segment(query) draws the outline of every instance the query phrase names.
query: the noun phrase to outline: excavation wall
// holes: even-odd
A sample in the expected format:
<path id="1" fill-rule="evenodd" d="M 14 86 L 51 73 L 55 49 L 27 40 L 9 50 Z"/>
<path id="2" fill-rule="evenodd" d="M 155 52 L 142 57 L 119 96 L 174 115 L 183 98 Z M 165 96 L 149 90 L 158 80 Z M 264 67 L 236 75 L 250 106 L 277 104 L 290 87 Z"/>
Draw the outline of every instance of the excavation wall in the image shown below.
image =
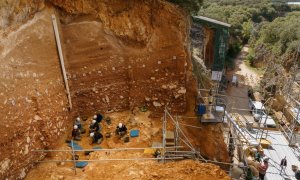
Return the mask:
<path id="1" fill-rule="evenodd" d="M 0 50 L 0 112 L 1 116 L 0 137 L 0 179 L 7 177 L 14 179 L 24 178 L 27 171 L 35 160 L 42 158 L 43 154 L 35 154 L 30 151 L 33 149 L 43 149 L 53 145 L 52 142 L 62 135 L 65 129 L 65 123 L 67 119 L 67 101 L 64 90 L 64 85 L 62 79 L 50 16 L 53 12 L 48 8 L 40 12 L 36 13 L 34 17 L 24 24 L 17 27 L 12 25 L 10 28 L 17 28 L 13 30 L 6 29 L 1 31 Z"/>
<path id="2" fill-rule="evenodd" d="M 92 113 L 96 111 L 117 111 L 147 104 L 152 111 L 161 111 L 164 105 L 168 105 L 173 111 L 184 112 L 187 104 L 186 92 L 195 87 L 189 85 L 193 80 L 191 75 L 187 39 L 188 20 L 183 12 L 174 6 L 167 3 L 155 0 L 139 1 L 135 0 L 125 1 L 67 0 L 61 1 L 53 0 L 46 4 L 42 1 L 29 0 L 21 1 L 16 0 L 12 1 L 1 1 L 0 16 L 0 111 L 1 116 L 0 137 L 0 178 L 23 179 L 35 160 L 43 159 L 43 154 L 36 154 L 30 150 L 52 148 L 55 142 L 61 138 L 66 128 L 72 125 L 68 119 L 70 115 L 67 109 L 68 105 L 57 52 L 51 20 L 51 14 L 57 12 L 61 21 L 61 29 L 62 41 L 66 58 L 66 64 L 74 108 L 73 113 L 82 115 Z"/>
<path id="3" fill-rule="evenodd" d="M 54 0 L 53 3 L 61 8 L 62 31 L 67 57 L 67 69 L 71 85 L 72 97 L 75 107 L 81 114 L 90 113 L 97 111 L 117 111 L 144 105 L 148 105 L 152 111 L 162 111 L 165 104 L 174 111 L 184 112 L 186 108 L 186 98 L 185 96 L 188 82 L 187 71 L 189 71 L 190 65 L 187 47 L 188 28 L 187 19 L 183 12 L 171 5 L 160 1 L 92 1 L 64 1 Z"/>

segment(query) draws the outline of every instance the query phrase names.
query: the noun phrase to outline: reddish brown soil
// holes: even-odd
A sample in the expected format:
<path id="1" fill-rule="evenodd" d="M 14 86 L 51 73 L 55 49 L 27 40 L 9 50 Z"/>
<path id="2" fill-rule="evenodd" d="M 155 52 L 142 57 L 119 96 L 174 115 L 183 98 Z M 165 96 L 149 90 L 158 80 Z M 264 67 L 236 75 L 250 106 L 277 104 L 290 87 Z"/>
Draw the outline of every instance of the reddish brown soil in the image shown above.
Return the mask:
<path id="1" fill-rule="evenodd" d="M 201 177 L 201 179 L 228 179 L 227 175 L 217 166 L 209 164 L 200 164 L 198 161 L 186 160 L 184 161 L 168 162 L 164 164 L 154 161 L 109 161 L 91 162 L 83 170 L 77 168 L 77 175 L 75 176 L 72 170 L 73 165 L 71 162 L 67 163 L 41 163 L 28 174 L 27 179 L 73 179 L 92 179 L 98 177 L 113 179 L 162 179 L 185 179 L 189 176 L 189 179 L 197 179 Z M 89 145 L 90 139 L 87 133 L 82 136 L 82 140 L 78 142 L 84 149 L 89 149 L 97 146 L 101 146 L 103 148 L 144 147 L 151 147 L 152 142 L 161 142 L 162 138 L 162 130 L 161 132 L 162 122 L 160 119 L 149 119 L 150 112 L 143 113 L 137 109 L 132 113 L 131 111 L 127 111 L 120 113 L 116 113 L 105 115 L 111 117 L 112 121 L 112 125 L 108 125 L 104 122 L 102 122 L 102 133 L 113 132 L 118 122 L 122 122 L 126 124 L 129 130 L 132 129 L 140 129 L 140 136 L 135 138 L 130 138 L 130 142 L 125 143 L 113 134 L 111 138 L 105 138 L 103 142 L 99 145 Z M 109 159 L 146 158 L 152 158 L 152 154 L 144 154 L 143 150 L 131 151 L 125 151 L 95 152 L 90 154 L 90 156 L 86 156 L 82 153 L 77 153 L 80 157 L 81 160 L 86 159 L 94 160 Z M 193 131 L 193 129 L 188 129 L 188 131 L 192 131 L 192 133 L 188 133 L 189 137 L 195 138 L 192 142 L 199 146 L 202 146 L 201 139 L 202 138 L 214 138 L 214 135 L 210 133 L 206 135 L 202 135 L 203 131 Z M 50 153 L 45 160 L 69 160 L 72 158 L 70 153 L 59 153 Z M 203 149 L 202 153 L 210 152 L 206 157 L 213 157 L 220 153 L 214 146 L 217 144 L 207 141 L 206 146 L 208 148 Z M 65 143 L 58 147 L 58 149 L 70 149 Z M 84 122 L 84 126 L 86 129 L 91 120 Z M 200 139 L 189 135 L 200 136 Z M 168 124 L 169 128 L 171 124 L 169 120 Z M 189 123 L 191 122 L 179 121 L 185 123 Z M 207 133 L 212 129 L 208 129 Z M 218 155 L 215 159 L 219 159 Z M 215 141 L 220 143 L 218 140 Z M 210 127 L 214 126 L 206 126 Z"/>
<path id="2" fill-rule="evenodd" d="M 74 106 L 80 114 L 91 113 L 98 111 L 104 112 L 108 110 L 118 111 L 130 109 L 137 106 L 141 106 L 147 104 L 152 111 L 162 111 L 164 105 L 168 105 L 174 111 L 183 113 L 186 109 L 186 98 L 185 94 L 187 86 L 192 79 L 188 79 L 187 72 L 190 71 L 190 63 L 188 59 L 188 49 L 185 47 L 188 27 L 187 19 L 179 9 L 164 3 L 157 4 L 144 2 L 134 3 L 126 3 L 119 1 L 116 3 L 101 2 L 91 5 L 92 2 L 82 1 L 79 0 L 74 3 L 70 1 L 52 1 L 64 10 L 73 14 L 88 14 L 79 16 L 77 15 L 65 17 L 63 11 L 61 18 L 63 22 L 62 26 L 62 31 L 66 52 L 66 62 L 72 96 L 74 100 Z M 97 7 L 104 10 L 96 10 Z M 81 8 L 83 2 L 84 7 Z"/>
<path id="3" fill-rule="evenodd" d="M 16 179 L 23 179 L 36 160 L 43 159 L 44 154 L 37 154 L 30 151 L 36 149 L 46 149 L 55 147 L 66 148 L 61 142 L 65 141 L 66 130 L 73 126 L 72 118 L 77 115 L 91 115 L 97 111 L 104 113 L 108 110 L 117 111 L 126 110 L 146 104 L 152 112 L 158 112 L 163 110 L 164 104 L 176 112 L 184 112 L 188 111 L 191 116 L 194 96 L 188 98 L 187 93 L 193 93 L 196 87 L 191 71 L 191 64 L 188 49 L 188 19 L 184 12 L 176 7 L 165 2 L 148 0 L 144 1 L 96 1 L 68 0 L 64 1 L 52 0 L 52 4 L 36 4 L 29 0 L 24 0 L 10 6 L 14 9 L 6 20 L 14 21 L 6 29 L 0 29 L 0 112 L 2 116 L 0 130 L 0 177 Z M 226 150 L 221 152 L 215 146 L 223 148 L 221 134 L 214 130 L 214 124 L 202 129 L 185 130 L 196 146 L 203 148 L 202 153 L 207 157 L 226 161 Z M 103 146 L 108 148 L 119 147 L 140 147 L 150 146 L 152 142 L 161 140 L 159 133 L 161 115 L 155 114 L 159 118 L 147 119 L 147 123 L 130 127 L 137 127 L 143 132 L 140 139 L 134 139 L 126 145 L 113 137 L 111 141 L 103 142 Z M 50 14 L 59 9 L 58 16 L 62 22 L 61 27 L 61 36 L 63 47 L 66 57 L 66 66 L 74 108 L 70 113 L 67 109 L 68 105 L 57 52 Z M 70 172 L 70 164 L 66 164 L 55 170 L 52 165 L 42 165 L 49 173 L 39 168 L 36 178 L 56 179 L 51 177 L 52 170 L 66 174 Z M 113 130 L 119 121 L 128 121 L 131 112 L 124 112 L 114 117 L 112 126 L 104 127 L 104 132 Z M 206 172 L 211 169 L 204 169 L 198 174 L 209 178 L 212 172 Z M 199 167 L 210 168 L 210 165 L 199 165 L 193 162 L 196 175 Z M 62 154 L 57 157 L 51 153 L 49 159 L 61 157 L 70 158 L 68 154 Z M 223 175 L 217 169 L 214 177 L 222 179 Z M 86 148 L 91 147 L 86 140 L 82 145 Z M 112 164 L 107 166 L 107 170 L 116 166 Z M 170 177 L 177 176 L 170 170 Z M 147 162 L 149 166 L 149 172 L 153 162 Z M 24 3 L 33 8 L 24 8 Z M 197 120 L 188 123 L 197 125 Z M 128 164 L 124 163 L 123 169 L 128 168 Z M 183 161 L 177 170 L 181 173 L 181 165 Z M 142 168 L 145 164 L 135 165 Z M 190 175 L 190 170 L 184 177 Z"/>
<path id="4" fill-rule="evenodd" d="M 32 166 L 31 162 L 41 158 L 41 156 L 35 156 L 30 150 L 40 148 L 46 148 L 65 132 L 68 112 L 67 108 L 67 100 L 64 91 L 64 85 L 61 76 L 55 41 L 53 35 L 50 16 L 51 10 L 47 9 L 44 11 L 36 14 L 34 18 L 18 28 L 18 29 L 9 33 L 3 38 L 4 34 L 0 33 L 1 38 L 0 43 L 0 110 L 1 117 L 0 136 L 0 145 L 1 149 L 0 156 L 0 177 L 23 178 L 26 174 L 25 172 Z"/>
<path id="5" fill-rule="evenodd" d="M 40 176 L 34 175 L 35 170 L 34 169 L 30 175 L 29 173 L 28 179 L 32 180 L 45 179 L 63 179 L 67 180 L 76 179 L 87 179 L 85 180 L 94 179 L 156 179 L 181 179 L 183 180 L 188 179 L 199 180 L 197 179 L 210 180 L 228 180 L 231 178 L 227 175 L 215 165 L 195 162 L 191 160 L 185 160 L 187 161 L 174 162 L 170 162 L 166 164 L 158 163 L 153 161 L 139 162 L 130 161 L 128 162 L 113 162 L 93 163 L 89 165 L 86 169 L 82 170 L 77 170 L 77 175 L 74 175 L 74 171 L 69 168 L 60 168 L 59 171 L 56 171 L 58 165 L 54 164 L 50 165 L 42 164 L 40 169 L 46 172 L 39 175 Z"/>

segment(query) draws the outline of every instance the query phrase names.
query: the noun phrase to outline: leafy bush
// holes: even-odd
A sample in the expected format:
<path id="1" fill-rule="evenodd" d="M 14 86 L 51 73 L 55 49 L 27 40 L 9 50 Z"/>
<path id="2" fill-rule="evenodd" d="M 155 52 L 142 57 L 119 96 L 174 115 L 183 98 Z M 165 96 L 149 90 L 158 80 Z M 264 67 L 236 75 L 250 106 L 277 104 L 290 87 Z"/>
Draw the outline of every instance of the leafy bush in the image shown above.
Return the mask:
<path id="1" fill-rule="evenodd" d="M 275 54 L 281 54 L 288 50 L 295 48 L 296 44 L 294 42 L 295 36 L 287 31 L 297 31 L 298 26 L 292 27 L 279 33 L 276 24 L 266 25 L 278 17 L 285 16 L 285 14 L 293 9 L 284 3 L 274 3 L 270 0 L 206 0 L 203 5 L 198 14 L 201 15 L 216 19 L 231 24 L 230 33 L 230 39 L 231 37 L 228 53 L 228 59 L 231 59 L 238 54 L 240 49 L 238 47 L 242 44 L 249 43 L 253 45 L 257 44 L 257 42 L 272 44 L 272 47 L 268 46 Z M 255 57 L 255 53 L 248 57 L 253 61 Z M 282 28 L 286 26 L 282 24 Z"/>
<path id="2" fill-rule="evenodd" d="M 196 14 L 199 10 L 203 2 L 203 0 L 167 0 L 172 3 L 177 4 L 192 14 Z"/>
<path id="3" fill-rule="evenodd" d="M 256 43 L 252 45 L 254 48 L 259 46 L 263 46 L 270 50 L 274 55 L 279 56 L 283 55 L 287 52 L 294 51 L 300 46 L 300 12 L 291 12 L 293 13 L 289 13 L 286 17 L 280 17 L 276 19 L 272 22 L 262 25 L 259 35 L 258 35 Z"/>
<path id="4" fill-rule="evenodd" d="M 246 60 L 249 61 L 250 66 L 254 66 L 253 65 L 255 59 L 255 56 L 254 55 L 249 53 L 246 57 Z"/>

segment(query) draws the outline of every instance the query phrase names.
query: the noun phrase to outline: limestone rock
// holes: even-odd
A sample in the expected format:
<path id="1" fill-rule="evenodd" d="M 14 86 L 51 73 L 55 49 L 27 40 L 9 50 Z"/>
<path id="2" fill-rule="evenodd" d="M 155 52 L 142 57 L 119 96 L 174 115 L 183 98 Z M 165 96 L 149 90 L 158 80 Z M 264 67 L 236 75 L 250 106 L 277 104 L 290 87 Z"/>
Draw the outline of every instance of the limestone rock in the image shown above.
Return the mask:
<path id="1" fill-rule="evenodd" d="M 38 121 L 43 119 L 39 116 L 37 115 L 36 115 L 34 116 L 34 120 Z"/>
<path id="2" fill-rule="evenodd" d="M 185 94 L 186 92 L 186 88 L 182 87 L 178 90 L 179 95 L 180 94 Z"/>
<path id="3" fill-rule="evenodd" d="M 162 104 L 156 101 L 154 101 L 153 104 L 153 106 L 157 107 L 161 107 L 162 105 Z"/>

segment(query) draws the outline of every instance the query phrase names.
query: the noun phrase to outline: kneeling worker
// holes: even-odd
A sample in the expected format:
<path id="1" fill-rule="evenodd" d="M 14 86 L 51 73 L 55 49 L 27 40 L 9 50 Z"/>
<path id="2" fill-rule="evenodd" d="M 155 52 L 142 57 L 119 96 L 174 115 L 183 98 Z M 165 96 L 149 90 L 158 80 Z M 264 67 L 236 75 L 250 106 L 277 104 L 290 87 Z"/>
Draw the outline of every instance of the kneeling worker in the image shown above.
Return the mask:
<path id="1" fill-rule="evenodd" d="M 103 116 L 101 114 L 97 113 L 98 114 L 94 115 L 93 119 L 96 120 L 97 123 L 101 123 L 101 122 L 103 118 Z"/>
<path id="2" fill-rule="evenodd" d="M 86 130 L 84 129 L 81 123 L 81 121 L 80 117 L 77 117 L 75 121 L 75 125 L 79 126 L 78 127 L 78 128 L 82 134 L 84 134 Z"/>
<path id="3" fill-rule="evenodd" d="M 97 120 L 92 120 L 92 122 L 89 128 L 90 129 L 90 133 L 93 132 L 98 132 L 100 130 L 100 126 L 99 125 L 96 121 Z"/>
<path id="4" fill-rule="evenodd" d="M 77 125 L 74 125 L 72 132 L 72 136 L 74 140 L 80 141 L 81 139 L 80 133 L 81 134 L 80 130 Z"/>
<path id="5" fill-rule="evenodd" d="M 121 136 L 125 135 L 127 133 L 127 129 L 125 125 L 121 123 L 119 123 L 118 127 L 117 125 L 116 133 Z"/>
<path id="6" fill-rule="evenodd" d="M 101 144 L 101 143 L 103 139 L 103 135 L 99 132 L 92 132 L 91 134 L 90 132 L 90 136 L 92 139 L 92 143 L 91 144 L 95 143 L 100 144 Z"/>

